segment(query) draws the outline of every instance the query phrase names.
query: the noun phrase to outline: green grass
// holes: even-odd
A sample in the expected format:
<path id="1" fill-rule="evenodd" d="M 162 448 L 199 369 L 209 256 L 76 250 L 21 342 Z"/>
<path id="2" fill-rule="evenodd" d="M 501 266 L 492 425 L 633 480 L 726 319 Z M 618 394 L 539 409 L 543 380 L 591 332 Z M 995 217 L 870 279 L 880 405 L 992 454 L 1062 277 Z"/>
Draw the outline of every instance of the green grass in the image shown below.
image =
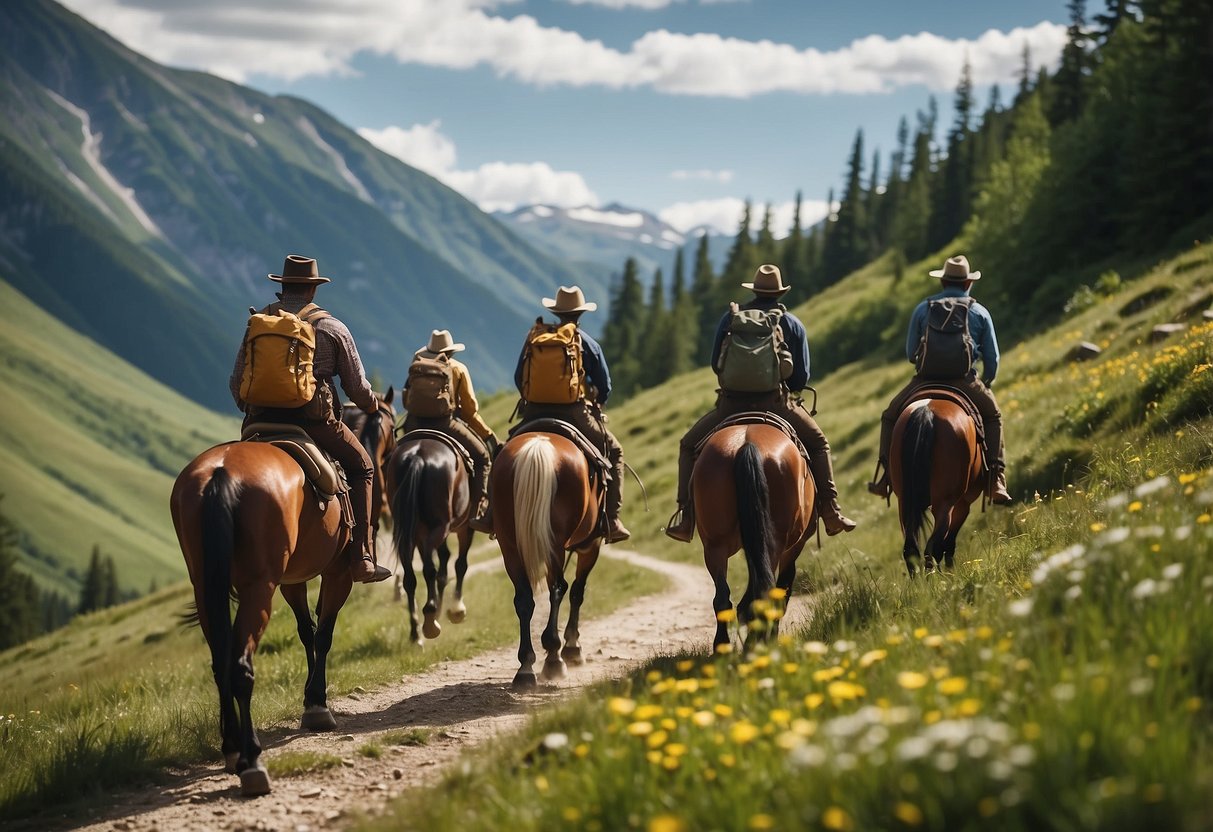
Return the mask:
<path id="1" fill-rule="evenodd" d="M 956 572 L 910 583 L 905 577 L 895 512 L 862 491 L 871 472 L 880 411 L 910 370 L 876 356 L 832 373 L 820 385 L 820 422 L 831 439 L 844 506 L 861 528 L 805 551 L 796 591 L 819 591 L 815 614 L 804 630 L 745 657 L 662 657 L 631 677 L 536 718 L 522 738 L 512 737 L 474 755 L 436 790 L 406 794 L 393 813 L 366 828 L 389 828 L 403 819 L 426 829 L 889 829 L 914 828 L 1203 829 L 1213 816 L 1210 705 L 1213 701 L 1213 582 L 1204 575 L 1213 552 L 1213 437 L 1210 326 L 1200 320 L 1213 282 L 1213 246 L 1204 244 L 1169 260 L 1073 317 L 1007 351 L 996 391 L 1004 414 L 1014 507 L 972 516 L 961 537 Z M 711 378 L 701 370 L 613 409 L 612 424 L 658 505 L 670 506 L 677 438 L 711 402 Z M 666 542 L 658 529 L 665 516 L 643 516 L 632 499 L 626 516 L 640 550 L 694 562 L 701 548 Z M 1063 357 L 1080 340 L 1096 341 L 1105 350 L 1097 360 L 1075 365 Z M 1157 345 L 1147 339 L 1154 323 L 1189 323 L 1189 331 Z M 832 292 L 865 298 L 870 288 L 850 278 Z M 701 613 L 708 637 L 711 599 L 704 597 Z M 813 338 L 815 310 L 803 309 Z"/>
<path id="2" fill-rule="evenodd" d="M 342 763 L 341 757 L 335 755 L 318 752 L 306 751 L 285 751 L 268 758 L 267 767 L 271 776 L 284 778 L 297 777 L 339 767 Z"/>
<path id="3" fill-rule="evenodd" d="M 153 778 L 165 766 L 218 758 L 217 712 L 208 652 L 198 629 L 181 627 L 177 619 L 193 595 L 187 586 L 178 585 L 131 603 L 75 619 L 68 627 L 0 655 L 0 814 L 10 817 L 33 813 L 53 800 L 57 805 L 83 799 L 103 799 L 107 788 Z M 460 626 L 443 621 L 443 634 L 420 650 L 409 643 L 406 610 L 392 601 L 389 586 L 358 588 L 342 611 L 328 665 L 330 702 L 354 690 L 389 684 L 405 674 L 415 674 L 439 662 L 469 657 L 516 640 L 511 585 L 501 570 L 470 577 L 464 590 L 469 618 Z M 279 601 L 257 656 L 253 714 L 259 728 L 275 732 L 296 730 L 306 666 L 289 607 Z M 666 582 L 662 576 L 602 557 L 588 583 L 584 614 L 598 617 L 645 593 L 661 591 Z M 396 731 L 376 741 L 383 746 L 426 744 L 430 734 L 425 728 Z M 271 750 L 265 756 L 272 768 L 278 752 Z"/>

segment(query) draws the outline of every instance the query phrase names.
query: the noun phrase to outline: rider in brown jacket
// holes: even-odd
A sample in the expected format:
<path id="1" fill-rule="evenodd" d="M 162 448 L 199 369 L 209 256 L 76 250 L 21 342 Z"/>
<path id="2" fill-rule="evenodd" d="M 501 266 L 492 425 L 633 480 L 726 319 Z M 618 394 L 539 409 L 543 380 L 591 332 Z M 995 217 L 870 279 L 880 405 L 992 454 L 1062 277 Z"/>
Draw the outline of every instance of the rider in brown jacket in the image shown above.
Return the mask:
<path id="1" fill-rule="evenodd" d="M 315 320 L 316 340 L 313 370 L 317 383 L 315 396 L 307 405 L 297 408 L 262 408 L 248 405 L 240 398 L 240 388 L 245 366 L 245 345 L 241 344 L 230 381 L 230 390 L 237 405 L 245 414 L 245 425 L 255 422 L 274 422 L 298 425 L 327 453 L 341 465 L 349 483 L 354 525 L 346 552 L 350 560 L 353 579 L 360 582 L 380 581 L 391 577 L 391 571 L 376 564 L 370 533 L 371 502 L 374 472 L 373 464 L 357 437 L 342 423 L 335 405 L 340 399 L 333 376 L 339 376 L 342 388 L 350 399 L 368 414 L 378 409 L 378 400 L 368 382 L 352 335 L 344 324 L 331 315 Z M 277 301 L 262 311 L 287 311 L 295 314 L 312 302 L 319 285 L 330 282 L 329 278 L 319 276 L 315 259 L 289 254 L 280 275 L 268 275 L 269 279 L 283 285 Z"/>

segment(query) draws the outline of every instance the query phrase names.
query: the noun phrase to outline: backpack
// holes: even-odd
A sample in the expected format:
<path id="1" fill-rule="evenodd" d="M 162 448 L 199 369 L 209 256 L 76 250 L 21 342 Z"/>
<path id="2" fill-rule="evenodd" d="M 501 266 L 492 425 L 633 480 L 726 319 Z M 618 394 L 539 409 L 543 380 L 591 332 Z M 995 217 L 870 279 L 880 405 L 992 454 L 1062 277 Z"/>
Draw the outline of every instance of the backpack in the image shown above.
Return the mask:
<path id="1" fill-rule="evenodd" d="M 547 324 L 540 317 L 528 334 L 522 358 L 522 398 L 529 403 L 546 404 L 573 404 L 585 398 L 582 345 L 575 323 Z"/>
<path id="2" fill-rule="evenodd" d="M 748 393 L 764 393 L 778 390 L 782 382 L 789 359 L 784 343 L 781 322 L 785 309 L 782 305 L 770 310 L 753 309 L 743 310 L 735 302 L 729 305 L 731 318 L 722 345 L 717 370 L 720 385 L 725 391 Z"/>
<path id="3" fill-rule="evenodd" d="M 297 314 L 272 306 L 250 315 L 244 341 L 245 360 L 240 389 L 241 399 L 248 405 L 267 408 L 299 408 L 311 402 L 317 389 L 313 368 L 316 343 L 315 322 L 331 315 L 314 304 L 308 304 Z"/>
<path id="4" fill-rule="evenodd" d="M 422 418 L 438 418 L 450 416 L 455 408 L 451 368 L 448 357 L 444 354 L 436 358 L 415 357 L 408 370 L 404 404 L 410 414 Z"/>
<path id="5" fill-rule="evenodd" d="M 974 360 L 975 346 L 969 331 L 969 311 L 974 299 L 970 297 L 949 297 L 929 301 L 926 326 L 915 357 L 917 374 L 924 379 L 939 380 L 951 380 L 964 378 L 971 372 Z"/>

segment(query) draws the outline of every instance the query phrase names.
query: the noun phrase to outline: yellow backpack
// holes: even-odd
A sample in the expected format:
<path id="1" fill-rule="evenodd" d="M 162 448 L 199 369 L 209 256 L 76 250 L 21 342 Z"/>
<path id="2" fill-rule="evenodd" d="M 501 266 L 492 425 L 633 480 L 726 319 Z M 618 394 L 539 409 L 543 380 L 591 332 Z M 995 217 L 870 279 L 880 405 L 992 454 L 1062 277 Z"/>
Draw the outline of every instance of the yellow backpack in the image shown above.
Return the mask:
<path id="1" fill-rule="evenodd" d="M 585 398 L 584 373 L 581 342 L 575 323 L 547 324 L 540 317 L 529 333 L 524 349 L 522 381 L 522 397 L 527 402 L 541 404 L 572 404 Z"/>
<path id="2" fill-rule="evenodd" d="M 249 405 L 270 408 L 297 408 L 308 404 L 316 393 L 316 384 L 313 369 L 316 340 L 314 322 L 331 315 L 314 304 L 308 304 L 296 314 L 271 306 L 250 316 L 245 336 L 245 361 L 240 390 L 241 398 Z"/>

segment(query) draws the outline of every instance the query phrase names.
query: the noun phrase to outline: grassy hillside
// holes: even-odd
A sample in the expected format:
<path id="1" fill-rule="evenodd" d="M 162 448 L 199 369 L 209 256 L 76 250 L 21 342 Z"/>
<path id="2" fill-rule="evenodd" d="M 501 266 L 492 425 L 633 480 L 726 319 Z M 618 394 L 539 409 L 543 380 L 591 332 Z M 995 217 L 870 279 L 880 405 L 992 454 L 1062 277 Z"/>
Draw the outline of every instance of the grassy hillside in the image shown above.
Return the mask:
<path id="1" fill-rule="evenodd" d="M 0 304 L 7 316 L 0 334 L 0 491 L 4 496 L 2 508 L 19 529 L 22 564 L 43 585 L 74 596 L 94 544 L 115 560 L 124 589 L 144 590 L 153 579 L 161 585 L 185 576 L 168 512 L 168 493 L 179 469 L 200 450 L 231 437 L 239 429 L 236 421 L 199 407 L 44 312 L 18 291 L 0 280 Z"/>
<path id="2" fill-rule="evenodd" d="M 514 738 L 439 789 L 407 798 L 379 829 L 407 819 L 420 828 L 606 829 L 943 828 L 1206 828 L 1213 767 L 1209 712 L 1213 683 L 1209 581 L 1201 577 L 1213 552 L 1209 513 L 1213 503 L 1213 324 L 1201 316 L 1213 299 L 1213 246 L 1205 242 L 1169 258 L 1085 310 L 1008 350 L 996 389 L 1005 417 L 1014 506 L 973 516 L 961 536 L 956 574 L 910 584 L 905 578 L 895 511 L 863 491 L 874 459 L 879 413 L 911 369 L 882 357 L 899 349 L 908 303 L 933 290 L 922 263 L 896 285 L 880 261 L 848 279 L 810 307 L 801 309 L 816 355 L 828 355 L 841 322 L 867 315 L 863 303 L 880 305 L 889 342 L 864 362 L 841 367 L 822 382 L 819 419 L 832 441 L 845 509 L 862 524 L 857 531 L 805 551 L 798 591 L 825 591 L 809 629 L 745 660 L 670 657 L 534 725 L 528 742 Z M 626 518 L 641 549 L 698 562 L 702 549 L 669 542 L 658 530 L 671 508 L 677 439 L 711 400 L 712 379 L 701 371 L 639 396 L 612 412 L 612 424 L 648 485 L 655 512 L 645 516 L 631 487 Z M 1082 339 L 1104 347 L 1098 359 L 1078 364 L 1065 356 Z M 567 737 L 568 745 L 550 754 L 530 753 L 549 732 Z M 1174 321 L 1188 329 L 1154 344 L 1151 327 Z M 710 597 L 695 611 L 708 635 L 712 624 Z M 502 418 L 504 403 L 492 403 L 489 418 Z M 994 308 L 996 321 L 1023 311 Z"/>

